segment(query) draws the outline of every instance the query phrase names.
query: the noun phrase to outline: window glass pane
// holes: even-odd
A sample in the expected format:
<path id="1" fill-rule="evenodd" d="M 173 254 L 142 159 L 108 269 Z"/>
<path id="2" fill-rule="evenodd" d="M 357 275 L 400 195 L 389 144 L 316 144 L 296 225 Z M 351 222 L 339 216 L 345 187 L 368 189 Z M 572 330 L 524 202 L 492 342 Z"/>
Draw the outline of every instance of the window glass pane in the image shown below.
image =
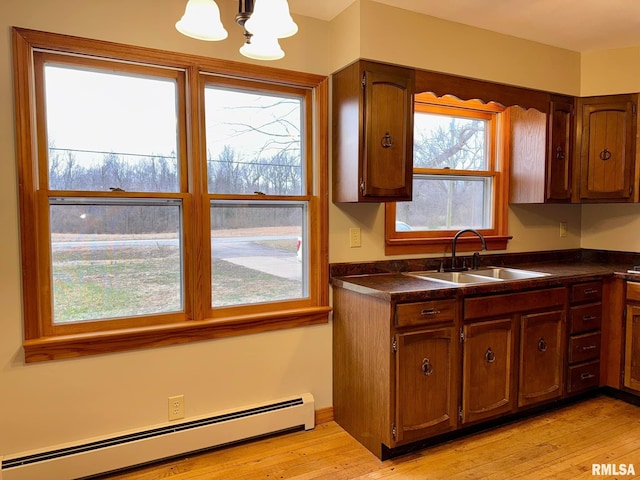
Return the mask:
<path id="1" fill-rule="evenodd" d="M 454 177 L 419 175 L 415 175 L 413 183 L 413 202 L 400 202 L 396 204 L 396 231 L 423 230 L 456 230 L 464 228 L 492 228 L 491 208 L 492 188 L 492 177 Z"/>
<path id="2" fill-rule="evenodd" d="M 53 324 L 91 320 L 97 320 L 181 311 L 183 307 L 183 295 L 181 231 L 181 205 L 170 201 L 163 204 L 123 202 L 113 205 L 91 203 L 76 199 L 52 199 L 50 204 L 53 300 Z"/>
<path id="3" fill-rule="evenodd" d="M 417 111 L 414 116 L 414 168 L 421 168 L 471 170 L 488 170 L 486 132 L 486 120 L 427 113 Z"/>
<path id="4" fill-rule="evenodd" d="M 205 90 L 205 101 L 208 189 L 210 193 L 223 194 L 253 194 L 257 192 L 275 195 L 299 195 L 303 193 L 303 163 L 301 158 L 302 150 L 302 99 L 298 97 L 289 97 L 245 91 L 237 91 L 209 86 Z"/>
<path id="5" fill-rule="evenodd" d="M 148 192 L 177 192 L 179 188 L 177 150 L 176 82 L 172 80 L 103 72 L 96 70 L 83 70 L 76 68 L 47 65 L 45 69 L 46 112 L 48 148 L 49 185 L 52 190 L 108 191 L 114 189 Z"/>
<path id="6" fill-rule="evenodd" d="M 267 202 L 249 205 L 244 202 L 211 202 L 212 254 L 212 307 L 252 304 L 304 298 L 308 296 L 306 275 L 307 255 L 306 223 L 307 207 L 306 202 Z"/>

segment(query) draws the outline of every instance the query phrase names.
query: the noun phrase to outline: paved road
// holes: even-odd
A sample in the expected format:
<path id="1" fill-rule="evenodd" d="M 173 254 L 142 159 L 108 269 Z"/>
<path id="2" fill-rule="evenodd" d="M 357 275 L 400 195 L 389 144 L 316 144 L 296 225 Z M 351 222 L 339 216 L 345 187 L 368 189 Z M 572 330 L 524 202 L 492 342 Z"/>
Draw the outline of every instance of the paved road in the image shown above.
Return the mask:
<path id="1" fill-rule="evenodd" d="M 266 246 L 256 242 L 271 240 L 287 240 L 296 241 L 297 236 L 253 236 L 249 237 L 220 237 L 212 239 L 212 253 L 213 257 L 266 273 L 284 278 L 300 281 L 302 277 L 302 263 L 297 260 L 296 253 Z M 109 248 L 143 246 L 178 246 L 178 239 L 134 239 L 130 240 L 114 240 L 53 242 L 51 247 L 55 250 L 63 250 L 80 247 L 101 248 Z"/>

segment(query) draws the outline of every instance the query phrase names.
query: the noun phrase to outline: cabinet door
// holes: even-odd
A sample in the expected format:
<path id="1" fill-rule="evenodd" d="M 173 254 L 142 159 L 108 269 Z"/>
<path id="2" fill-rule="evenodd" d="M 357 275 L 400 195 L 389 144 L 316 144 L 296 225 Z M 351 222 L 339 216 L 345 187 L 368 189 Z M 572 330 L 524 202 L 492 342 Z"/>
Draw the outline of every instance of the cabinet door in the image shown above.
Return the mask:
<path id="1" fill-rule="evenodd" d="M 456 373 L 458 340 L 453 326 L 436 330 L 402 334 L 397 336 L 396 369 L 396 442 L 404 442 L 420 439 L 455 428 L 457 421 L 457 388 L 458 380 Z"/>
<path id="2" fill-rule="evenodd" d="M 413 72 L 407 69 L 379 70 L 367 69 L 364 73 L 364 108 L 365 122 L 360 190 L 364 197 L 393 197 L 399 200 L 411 200 L 413 167 Z"/>
<path id="3" fill-rule="evenodd" d="M 463 385 L 462 422 L 465 423 L 488 418 L 510 412 L 514 406 L 512 382 L 513 374 L 514 342 L 514 331 L 512 317 L 468 324 L 464 326 Z"/>
<path id="4" fill-rule="evenodd" d="M 518 402 L 521 407 L 560 397 L 562 392 L 563 351 L 562 332 L 564 312 L 560 310 L 556 311 L 525 315 L 521 316 L 520 356 Z"/>
<path id="5" fill-rule="evenodd" d="M 571 168 L 573 151 L 572 146 L 572 130 L 574 111 L 573 101 L 568 99 L 552 99 L 550 103 L 548 149 L 546 161 L 547 165 L 546 173 L 547 177 L 546 200 L 555 201 L 571 201 Z"/>
<path id="6" fill-rule="evenodd" d="M 582 99 L 582 129 L 581 152 L 580 195 L 582 199 L 618 200 L 625 201 L 631 199 L 635 161 L 635 104 L 628 95 L 618 101 L 614 99 L 606 103 L 590 103 L 590 99 Z M 600 102 L 597 98 L 594 102 Z"/>
<path id="7" fill-rule="evenodd" d="M 636 390 L 640 392 L 640 306 L 634 305 L 627 305 L 626 318 L 625 351 L 624 386 L 628 388 Z"/>

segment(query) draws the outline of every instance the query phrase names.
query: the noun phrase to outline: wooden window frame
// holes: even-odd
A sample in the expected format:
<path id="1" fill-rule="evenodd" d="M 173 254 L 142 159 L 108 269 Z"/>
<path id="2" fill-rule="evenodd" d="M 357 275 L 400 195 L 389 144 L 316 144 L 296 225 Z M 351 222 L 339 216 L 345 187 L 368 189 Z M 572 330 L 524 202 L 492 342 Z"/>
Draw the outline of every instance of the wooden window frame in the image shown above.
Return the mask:
<path id="1" fill-rule="evenodd" d="M 17 159 L 18 168 L 23 295 L 24 345 L 26 363 L 185 343 L 217 338 L 326 323 L 330 312 L 328 286 L 328 79 L 322 76 L 171 52 L 49 33 L 14 27 L 12 31 L 13 49 Z M 37 79 L 37 59 L 47 55 L 68 55 L 65 61 L 83 63 L 114 61 L 130 65 L 131 70 L 160 67 L 157 72 L 174 70 L 184 86 L 178 102 L 181 159 L 186 176 L 181 176 L 180 192 L 173 194 L 129 194 L 127 196 L 177 198 L 183 201 L 185 290 L 184 311 L 174 314 L 137 317 L 70 325 L 53 325 L 51 320 L 49 230 L 47 216 L 42 213 L 48 206 L 51 193 L 38 179 L 47 178 L 46 161 L 38 161 L 47 138 L 37 126 L 44 120 L 35 103 L 43 82 Z M 229 82 L 248 80 L 306 91 L 309 111 L 305 112 L 307 135 L 307 191 L 298 198 L 308 202 L 309 234 L 308 254 L 309 261 L 308 298 L 296 301 L 222 309 L 211 309 L 211 283 L 198 265 L 205 264 L 210 256 L 210 238 L 202 219 L 209 215 L 203 122 L 202 78 L 208 75 L 219 76 Z M 87 192 L 54 191 L 56 195 L 80 196 Z"/>
<path id="2" fill-rule="evenodd" d="M 509 176 L 508 172 L 507 153 L 508 143 L 504 138 L 504 119 L 502 114 L 504 107 L 494 103 L 486 103 L 476 100 L 463 101 L 450 96 L 438 97 L 431 93 L 415 94 L 414 108 L 416 112 L 425 112 L 439 114 L 453 114 L 486 120 L 490 130 L 488 136 L 488 171 L 437 169 L 414 167 L 413 175 L 456 176 L 491 177 L 493 185 L 491 202 L 492 214 L 492 227 L 478 230 L 485 238 L 488 250 L 504 250 L 510 238 L 507 233 Z M 452 239 L 458 230 L 410 231 L 396 231 L 396 203 L 385 203 L 385 254 L 390 255 L 445 252 L 451 247 Z M 457 251 L 475 251 L 481 248 L 480 240 L 474 235 L 461 237 L 457 243 Z"/>

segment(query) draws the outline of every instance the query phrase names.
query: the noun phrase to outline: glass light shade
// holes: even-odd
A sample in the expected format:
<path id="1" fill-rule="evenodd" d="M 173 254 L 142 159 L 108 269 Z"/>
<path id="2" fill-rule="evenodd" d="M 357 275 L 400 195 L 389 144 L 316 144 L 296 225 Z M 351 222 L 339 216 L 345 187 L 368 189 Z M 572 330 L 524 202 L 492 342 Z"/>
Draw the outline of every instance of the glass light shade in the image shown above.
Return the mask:
<path id="1" fill-rule="evenodd" d="M 214 0 L 188 0 L 184 15 L 175 25 L 177 30 L 184 35 L 197 39 L 207 41 L 218 41 L 226 39 L 228 34 L 220 19 L 220 12 L 218 7 Z"/>
<path id="2" fill-rule="evenodd" d="M 270 36 L 266 36 L 252 35 L 250 42 L 245 43 L 240 49 L 240 53 L 246 57 L 258 60 L 275 60 L 283 58 L 285 54 L 281 48 L 276 37 Z"/>
<path id="3" fill-rule="evenodd" d="M 267 35 L 272 37 L 283 38 L 289 37 L 297 33 L 298 27 L 291 17 L 287 0 L 256 0 L 253 12 L 245 24 L 246 30 L 254 35 Z"/>

